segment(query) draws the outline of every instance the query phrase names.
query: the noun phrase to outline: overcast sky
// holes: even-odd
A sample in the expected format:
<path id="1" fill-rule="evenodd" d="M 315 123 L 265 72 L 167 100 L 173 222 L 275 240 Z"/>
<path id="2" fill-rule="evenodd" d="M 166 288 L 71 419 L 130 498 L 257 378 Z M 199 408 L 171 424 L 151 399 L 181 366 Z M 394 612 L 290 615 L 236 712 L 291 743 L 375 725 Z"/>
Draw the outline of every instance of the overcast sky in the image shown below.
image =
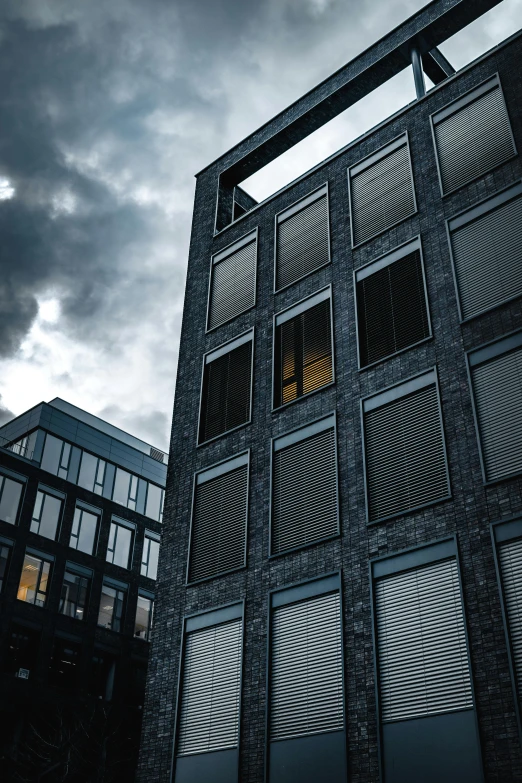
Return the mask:
<path id="1" fill-rule="evenodd" d="M 61 397 L 162 448 L 167 448 L 173 399 L 195 173 L 422 6 L 423 0 L 102 0 L 0 0 L 0 422 L 44 400 Z M 253 196 L 263 198 L 413 98 L 413 81 L 406 71 L 377 95 L 368 97 L 245 185 Z M 457 69 L 522 26 L 522 0 L 506 1 L 442 48 Z"/>

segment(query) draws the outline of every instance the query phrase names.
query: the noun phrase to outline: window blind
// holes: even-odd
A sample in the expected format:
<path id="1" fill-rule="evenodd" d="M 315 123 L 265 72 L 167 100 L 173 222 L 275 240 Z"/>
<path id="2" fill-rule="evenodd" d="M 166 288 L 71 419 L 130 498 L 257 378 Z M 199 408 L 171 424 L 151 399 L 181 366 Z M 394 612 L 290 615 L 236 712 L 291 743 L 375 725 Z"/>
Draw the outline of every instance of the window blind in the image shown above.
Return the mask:
<path id="1" fill-rule="evenodd" d="M 283 288 L 329 262 L 328 194 L 325 187 L 318 192 L 277 216 L 276 231 L 276 290 Z"/>
<path id="2" fill-rule="evenodd" d="M 522 538 L 503 543 L 499 547 L 499 559 L 510 638 L 517 686 L 517 692 L 520 699 L 522 695 Z"/>
<path id="3" fill-rule="evenodd" d="M 255 296 L 257 243 L 257 237 L 255 233 L 236 243 L 230 248 L 221 252 L 213 258 L 211 272 L 208 321 L 208 329 L 213 329 L 229 321 L 255 305 Z"/>

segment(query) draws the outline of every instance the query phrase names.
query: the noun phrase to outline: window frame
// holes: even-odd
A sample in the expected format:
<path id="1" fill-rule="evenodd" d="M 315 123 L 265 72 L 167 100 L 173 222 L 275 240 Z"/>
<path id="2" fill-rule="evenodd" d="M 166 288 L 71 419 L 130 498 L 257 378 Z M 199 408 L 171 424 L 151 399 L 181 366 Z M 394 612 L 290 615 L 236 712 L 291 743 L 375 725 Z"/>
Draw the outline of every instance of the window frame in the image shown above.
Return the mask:
<path id="1" fill-rule="evenodd" d="M 218 461 L 194 473 L 192 485 L 192 491 L 187 561 L 185 575 L 185 586 L 198 585 L 220 577 L 224 575 L 241 571 L 247 568 L 248 548 L 249 509 L 251 467 L 250 460 L 251 452 L 250 448 L 234 455 Z M 247 465 L 247 485 L 245 509 L 245 536 L 243 565 L 238 567 L 196 580 L 190 580 L 190 569 L 192 554 L 194 519 L 197 486 L 243 466 Z M 226 465 L 233 462 L 237 464 L 228 470 L 224 469 Z M 198 478 L 206 474 L 212 474 L 202 480 Z"/>
<path id="2" fill-rule="evenodd" d="M 133 638 L 145 642 L 150 643 L 154 617 L 155 594 L 151 592 L 140 588 L 138 591 L 135 614 L 134 617 L 134 623 Z M 146 635 L 145 637 L 136 636 L 136 629 L 138 606 L 139 598 L 142 598 L 150 601 L 151 605 L 148 620 Z"/>
<path id="3" fill-rule="evenodd" d="M 479 424 L 474 387 L 472 377 L 472 367 L 485 363 L 494 358 L 502 356 L 522 347 L 522 329 L 517 329 L 465 352 L 466 368 L 476 437 L 480 462 L 483 486 L 487 487 L 507 481 L 522 475 L 521 471 L 511 473 L 502 477 L 493 479 L 487 479 L 483 444 Z M 505 350 L 499 349 L 495 350 L 496 345 L 502 346 L 502 344 L 511 346 Z M 471 359 L 473 354 L 484 357 L 476 360 Z"/>
<path id="4" fill-rule="evenodd" d="M 200 386 L 198 412 L 198 423 L 196 439 L 196 448 L 201 448 L 252 423 L 253 383 L 254 370 L 255 364 L 255 327 L 252 327 L 241 334 L 222 343 L 216 347 L 204 353 L 203 356 Z M 202 425 L 203 395 L 203 390 L 205 371 L 206 366 L 214 360 L 211 357 L 215 354 L 214 359 L 219 358 L 246 343 L 251 342 L 250 390 L 249 402 L 250 414 L 248 420 L 207 440 L 200 441 L 200 436 Z"/>
<path id="5" fill-rule="evenodd" d="M 0 469 L 0 502 L 2 498 L 4 489 L 4 480 L 7 478 L 22 485 L 15 521 L 12 523 L 0 519 L 0 523 L 11 525 L 14 527 L 18 526 L 20 519 L 21 509 L 25 500 L 25 495 L 28 483 L 28 478 L 25 476 L 14 471 L 12 471 L 2 466 Z"/>
<path id="6" fill-rule="evenodd" d="M 128 584 L 119 581 L 105 575 L 102 580 L 101 591 L 99 597 L 97 627 L 117 633 L 121 634 L 125 633 L 125 622 L 128 608 L 129 594 L 129 588 Z M 111 625 L 108 627 L 99 623 L 99 618 L 101 610 L 101 603 L 103 595 L 103 587 L 107 587 L 117 592 L 114 598 L 113 610 L 111 614 Z M 114 611 L 117 601 L 119 600 L 118 593 L 123 595 L 121 602 L 121 613 L 118 617 Z M 114 628 L 115 619 L 119 620 L 120 626 L 118 630 Z"/>
<path id="7" fill-rule="evenodd" d="M 104 497 L 104 491 L 107 474 L 107 466 L 110 464 L 117 466 L 104 458 L 85 449 L 81 448 L 81 454 L 78 467 L 78 471 L 75 484 L 81 488 L 94 494 L 100 497 Z M 96 465 L 93 484 L 93 488 L 84 487 L 79 481 L 81 472 L 84 455 L 87 455 L 97 460 Z M 103 471 L 102 484 L 97 481 L 98 475 L 100 468 L 100 462 L 104 465 Z M 115 476 L 115 473 L 110 488 L 109 498 L 112 499 Z M 96 491 L 96 487 L 101 487 L 100 493 Z"/>
<path id="8" fill-rule="evenodd" d="M 45 435 L 40 462 L 41 469 L 63 480 L 68 480 L 68 477 L 71 460 L 73 445 L 69 441 L 65 440 L 52 432 L 46 430 L 42 430 Z M 58 469 L 56 473 L 49 471 L 41 466 L 42 461 L 44 457 L 48 436 L 61 442 L 60 454 L 58 460 Z M 68 454 L 65 467 L 61 464 L 67 447 L 68 449 Z M 60 470 L 65 471 L 66 475 L 61 477 Z"/>
<path id="9" fill-rule="evenodd" d="M 340 537 L 342 532 L 341 527 L 339 472 L 338 436 L 337 423 L 337 413 L 335 409 L 330 413 L 285 431 L 278 435 L 271 438 L 270 443 L 270 482 L 268 556 L 269 560 L 282 557 Z M 286 446 L 293 445 L 332 428 L 334 432 L 336 475 L 337 532 L 293 548 L 276 553 L 272 553 L 273 521 L 274 473 L 274 455 L 276 451 L 276 441 L 287 440 Z"/>
<path id="10" fill-rule="evenodd" d="M 102 509 L 91 505 L 77 498 L 75 504 L 72 524 L 74 525 L 74 515 L 76 514 L 76 510 L 80 509 L 82 516 L 84 511 L 98 518 L 93 543 L 92 552 L 89 553 L 71 545 L 71 540 L 73 536 L 72 525 L 69 540 L 68 547 L 76 551 L 95 557 L 97 553 L 101 530 L 103 513 Z M 82 525 L 80 516 L 80 520 L 78 530 L 78 534 L 80 533 Z M 75 537 L 79 540 L 79 534 Z"/>
<path id="11" fill-rule="evenodd" d="M 6 564 L 4 576 L 0 578 L 0 595 L 5 594 L 5 588 L 6 582 L 9 576 L 10 571 L 12 562 L 12 556 L 14 548 L 15 542 L 7 537 L 0 536 L 0 550 L 5 547 L 8 551 L 8 555 L 6 559 Z"/>
<path id="12" fill-rule="evenodd" d="M 412 239 L 400 244 L 390 251 L 383 254 L 353 270 L 353 282 L 356 338 L 357 352 L 357 363 L 359 372 L 363 372 L 433 339 L 433 333 L 430 309 L 423 249 L 421 235 L 417 234 Z M 357 286 L 360 281 L 404 258 L 415 251 L 419 251 L 429 334 L 420 340 L 412 344 L 365 365 L 361 365 Z M 376 268 L 372 271 L 365 272 L 373 267 Z"/>
<path id="13" fill-rule="evenodd" d="M 17 599 L 26 604 L 32 605 L 41 609 L 45 609 L 48 601 L 54 571 L 55 557 L 52 555 L 30 547 L 26 547 L 25 550 L 17 590 Z M 35 601 L 33 602 L 18 598 L 18 591 L 20 588 L 20 583 L 24 568 L 25 560 L 27 556 L 39 559 L 43 565 L 44 561 L 49 564 L 49 569 L 47 579 L 47 585 L 42 606 L 37 603 L 37 596 L 40 591 L 40 587 L 42 575 L 42 565 L 40 565 L 36 584 L 35 597 Z"/>
<path id="14" fill-rule="evenodd" d="M 367 527 L 391 521 L 399 517 L 416 513 L 421 510 L 452 499 L 452 488 L 449 464 L 447 441 L 442 410 L 442 403 L 440 385 L 438 375 L 438 369 L 435 365 L 431 367 L 405 379 L 365 396 L 360 399 L 360 421 L 362 442 L 364 487 L 365 499 L 365 517 Z M 448 489 L 447 495 L 399 512 L 373 520 L 369 519 L 369 489 L 364 418 L 366 412 L 383 406 L 398 399 L 405 397 L 421 389 L 434 384 L 436 388 L 439 419 L 442 436 L 446 476 Z M 384 401 L 365 410 L 365 404 L 368 405 L 370 400 L 379 398 Z"/>
<path id="15" fill-rule="evenodd" d="M 226 325 L 255 308 L 257 303 L 257 274 L 259 258 L 259 227 L 255 226 L 254 228 L 234 241 L 226 245 L 220 250 L 211 255 L 209 274 L 209 278 L 207 297 L 207 304 L 205 324 L 205 334 L 209 334 Z M 251 306 L 225 321 L 213 327 L 209 327 L 210 309 L 214 269 L 215 265 L 232 255 L 238 250 L 252 242 L 255 242 L 254 294 L 254 301 Z"/>
<path id="16" fill-rule="evenodd" d="M 436 163 L 438 180 L 441 198 L 445 198 L 477 181 L 496 169 L 518 156 L 518 152 L 515 139 L 513 134 L 512 123 L 498 70 L 491 76 L 481 81 L 476 85 L 465 91 L 459 96 L 444 104 L 429 115 L 429 121 Z M 499 86 L 501 96 L 505 106 L 509 122 L 509 128 L 514 150 L 514 154 L 504 162 L 493 167 L 451 190 L 444 192 L 435 133 L 435 125 L 439 123 L 433 119 L 438 115 L 444 115 L 441 120 L 454 114 L 463 108 L 471 104 L 480 97 Z"/>
<path id="17" fill-rule="evenodd" d="M 161 545 L 161 538 L 160 534 L 156 532 L 149 529 L 145 529 L 144 533 L 141 559 L 140 568 L 140 576 L 149 579 L 153 581 L 157 581 L 157 573 L 155 578 L 151 577 L 147 574 L 142 573 L 142 568 L 145 563 L 143 559 L 145 552 L 145 543 L 147 539 L 148 539 L 157 543 L 159 548 Z M 149 566 L 150 552 L 150 547 L 147 553 L 147 557 L 146 566 L 148 571 Z"/>
<path id="18" fill-rule="evenodd" d="M 136 524 L 121 518 L 113 514 L 111 517 L 109 529 L 109 536 L 107 541 L 106 558 L 106 562 L 113 566 L 120 568 L 122 568 L 127 571 L 132 571 L 134 556 L 134 551 L 136 543 L 137 528 Z M 130 531 L 132 536 L 128 556 L 127 566 L 122 566 L 107 558 L 110 551 L 110 542 L 111 528 L 113 524 L 117 527 L 121 527 Z M 113 552 L 115 552 L 118 538 L 118 533 L 116 532 L 115 536 Z"/>
<path id="19" fill-rule="evenodd" d="M 335 337 L 333 303 L 333 287 L 331 283 L 312 294 L 303 298 L 291 305 L 273 314 L 272 337 L 272 367 L 271 412 L 275 413 L 327 389 L 336 384 L 335 353 Z M 282 323 L 289 321 L 321 303 L 329 299 L 330 324 L 332 371 L 332 380 L 322 386 L 315 389 L 278 406 L 274 405 L 276 390 L 276 330 L 279 326 L 278 322 L 285 314 L 295 310 L 295 314 L 287 316 Z M 307 307 L 305 303 L 313 300 Z"/>
<path id="20" fill-rule="evenodd" d="M 60 592 L 60 597 L 58 613 L 62 615 L 81 622 L 86 621 L 93 585 L 93 574 L 92 570 L 71 562 L 72 561 L 66 561 L 63 573 L 62 582 L 62 589 L 65 582 L 65 574 L 69 573 L 80 578 L 87 580 L 85 601 L 85 605 L 83 607 L 83 616 L 80 618 L 75 615 L 73 616 L 69 615 L 62 611 L 62 596 Z M 79 606 L 76 602 L 75 607 Z"/>
<path id="21" fill-rule="evenodd" d="M 330 200 L 329 185 L 328 179 L 324 184 L 317 187 L 306 195 L 292 202 L 285 208 L 277 212 L 274 216 L 274 239 L 273 262 L 273 295 L 278 294 L 282 292 L 320 270 L 330 265 L 332 261 L 331 240 Z M 292 282 L 282 287 L 277 288 L 277 256 L 278 228 L 279 224 L 288 218 L 304 209 L 322 197 L 326 194 L 327 213 L 328 261 L 320 266 L 311 271 L 304 274 Z"/>
<path id="22" fill-rule="evenodd" d="M 497 211 L 506 205 L 518 199 L 522 200 L 522 180 L 519 179 L 497 191 L 493 195 L 487 196 L 466 209 L 461 210 L 445 220 L 447 237 L 454 285 L 460 323 L 462 324 L 470 322 L 486 313 L 491 312 L 503 306 L 520 298 L 522 294 L 512 296 L 494 305 L 489 306 L 479 312 L 467 317 L 463 316 L 460 291 L 458 286 L 457 273 L 452 238 L 453 232 L 466 225 L 470 225 L 485 216 Z"/>
<path id="23" fill-rule="evenodd" d="M 413 162 L 408 129 L 379 147 L 374 151 L 359 159 L 347 168 L 349 212 L 351 246 L 352 250 L 356 249 L 382 235 L 408 220 L 418 213 L 418 204 L 416 194 L 415 180 L 413 168 Z M 369 168 L 374 164 L 378 162 L 402 147 L 405 143 L 407 150 L 410 167 L 410 175 L 413 195 L 414 207 L 413 212 L 384 229 L 355 244 L 354 237 L 353 205 L 352 192 L 352 170 L 359 169 L 356 174 Z"/>
<path id="24" fill-rule="evenodd" d="M 38 482 L 37 491 L 30 521 L 30 532 L 47 540 L 52 541 L 59 542 L 63 526 L 63 520 L 67 495 L 53 488 Z M 56 525 L 56 529 L 54 538 L 51 538 L 40 533 L 41 519 L 42 512 L 45 506 L 45 494 L 60 500 L 61 506 Z M 41 506 L 38 521 L 38 531 L 31 530 L 32 523 L 35 519 L 34 512 L 39 492 L 41 492 L 44 496 Z"/>

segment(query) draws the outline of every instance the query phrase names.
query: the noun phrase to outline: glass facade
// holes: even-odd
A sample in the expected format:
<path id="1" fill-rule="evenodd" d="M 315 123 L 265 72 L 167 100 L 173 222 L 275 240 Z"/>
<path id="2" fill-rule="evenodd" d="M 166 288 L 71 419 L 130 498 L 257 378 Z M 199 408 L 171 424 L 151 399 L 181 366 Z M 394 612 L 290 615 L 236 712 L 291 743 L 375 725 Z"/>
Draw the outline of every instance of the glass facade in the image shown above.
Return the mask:
<path id="1" fill-rule="evenodd" d="M 62 507 L 62 499 L 38 489 L 30 527 L 31 531 L 38 534 L 54 540 L 56 535 Z"/>
<path id="2" fill-rule="evenodd" d="M 148 641 L 150 640 L 150 634 L 152 626 L 153 612 L 153 605 L 154 603 L 152 599 L 142 595 L 138 595 L 135 623 L 134 636 L 142 639 Z"/>
<path id="3" fill-rule="evenodd" d="M 70 444 L 47 433 L 45 444 L 41 462 L 41 468 L 62 478 L 67 479 L 71 450 Z"/>
<path id="4" fill-rule="evenodd" d="M 112 520 L 110 529 L 108 546 L 106 560 L 111 563 L 122 567 L 128 569 L 133 537 L 133 530 Z"/>
<path id="5" fill-rule="evenodd" d="M 51 567 L 51 562 L 43 558 L 32 554 L 26 553 L 24 560 L 17 596 L 18 599 L 35 605 L 40 607 L 44 607 L 46 599 Z"/>
<path id="6" fill-rule="evenodd" d="M 104 460 L 84 451 L 82 454 L 81 463 L 78 480 L 78 485 L 86 489 L 102 496 L 106 465 Z"/>
<path id="7" fill-rule="evenodd" d="M 22 492 L 23 484 L 10 478 L 0 475 L 0 520 L 12 524 L 16 523 Z"/>
<path id="8" fill-rule="evenodd" d="M 70 547 L 86 553 L 92 555 L 94 551 L 100 515 L 91 512 L 81 507 L 76 507 L 74 515 L 69 545 Z"/>
<path id="9" fill-rule="evenodd" d="M 144 543 L 141 566 L 141 575 L 156 580 L 157 574 L 159 551 L 159 541 L 149 536 L 146 531 Z"/>

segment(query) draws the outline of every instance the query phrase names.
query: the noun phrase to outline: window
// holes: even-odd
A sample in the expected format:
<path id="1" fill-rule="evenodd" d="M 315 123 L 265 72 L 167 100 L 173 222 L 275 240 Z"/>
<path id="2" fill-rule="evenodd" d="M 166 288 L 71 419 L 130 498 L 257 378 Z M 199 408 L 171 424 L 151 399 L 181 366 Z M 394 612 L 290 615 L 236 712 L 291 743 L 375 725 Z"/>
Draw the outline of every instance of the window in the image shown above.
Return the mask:
<path id="1" fill-rule="evenodd" d="M 246 334 L 206 355 L 204 361 L 199 433 L 199 443 L 205 442 L 247 423 L 250 419 L 253 331 Z"/>
<path id="2" fill-rule="evenodd" d="M 118 632 L 122 631 L 122 622 L 126 590 L 126 585 L 117 584 L 114 580 L 104 580 L 101 597 L 98 621 L 98 625 L 109 629 Z"/>
<path id="3" fill-rule="evenodd" d="M 138 477 L 120 468 L 117 468 L 112 499 L 118 503 L 135 511 L 136 506 L 138 483 Z"/>
<path id="4" fill-rule="evenodd" d="M 134 632 L 134 636 L 147 641 L 150 641 L 150 635 L 152 626 L 154 601 L 152 596 L 143 593 L 138 595 Z"/>
<path id="5" fill-rule="evenodd" d="M 215 751 L 237 748 L 239 739 L 239 714 L 242 644 L 242 605 L 235 605 L 203 615 L 185 620 L 184 653 L 181 692 L 181 703 L 177 752 L 179 757 Z"/>
<path id="6" fill-rule="evenodd" d="M 78 485 L 99 495 L 102 495 L 105 475 L 106 463 L 105 461 L 83 450 L 82 455 L 80 469 L 78 480 Z"/>
<path id="7" fill-rule="evenodd" d="M 30 679 L 31 673 L 35 670 L 38 661 L 40 641 L 40 631 L 34 628 L 24 626 L 19 623 L 13 622 L 11 626 L 7 654 L 3 667 L 6 671 L 26 679 Z"/>
<path id="8" fill-rule="evenodd" d="M 275 288 L 279 291 L 330 262 L 330 253 L 328 205 L 328 186 L 326 185 L 277 215 L 276 220 L 276 277 Z"/>
<path id="9" fill-rule="evenodd" d="M 433 130 L 443 194 L 449 193 L 477 178 L 511 158 L 516 152 L 506 107 L 499 80 L 496 76 L 491 79 L 432 116 Z"/>
<path id="10" fill-rule="evenodd" d="M 92 574 L 89 570 L 67 562 L 63 580 L 59 611 L 63 614 L 73 618 L 81 620 L 85 617 Z"/>
<path id="11" fill-rule="evenodd" d="M 145 511 L 146 516 L 157 521 L 162 522 L 163 514 L 164 490 L 160 487 L 152 483 L 148 482 L 147 491 L 147 495 Z"/>
<path id="12" fill-rule="evenodd" d="M 506 633 L 508 637 L 508 649 L 511 659 L 514 678 L 514 689 L 520 705 L 522 705 L 522 582 L 520 575 L 522 568 L 522 520 L 518 519 L 493 525 L 493 530 L 498 559 L 501 591 L 507 623 Z"/>
<path id="13" fill-rule="evenodd" d="M 197 474 L 195 479 L 188 580 L 196 581 L 245 566 L 245 559 L 248 488 L 248 453 L 240 456 Z"/>
<path id="14" fill-rule="evenodd" d="M 522 294 L 522 185 L 518 183 L 492 198 L 448 221 L 448 225 L 452 258 L 458 293 L 461 317 L 464 321 L 500 305 Z"/>
<path id="15" fill-rule="evenodd" d="M 257 252 L 257 229 L 215 255 L 212 259 L 210 285 L 208 319 L 207 329 L 211 330 L 231 320 L 255 305 L 256 268 Z"/>
<path id="16" fill-rule="evenodd" d="M 32 550 L 28 550 L 25 555 L 23 565 L 17 596 L 18 599 L 35 605 L 40 607 L 44 606 L 46 600 L 52 560 L 32 552 Z"/>
<path id="17" fill-rule="evenodd" d="M 41 489 L 38 489 L 30 527 L 31 531 L 38 534 L 54 540 L 56 537 L 58 524 L 61 516 L 63 498 L 57 496 Z"/>
<path id="18" fill-rule="evenodd" d="M 331 308 L 331 292 L 329 288 L 275 316 L 274 374 L 274 407 L 280 407 L 320 388 L 332 382 L 334 378 L 332 340 Z"/>
<path id="19" fill-rule="evenodd" d="M 522 332 L 519 332 L 468 354 L 471 379 L 473 390 L 484 477 L 486 481 L 496 481 L 522 472 Z"/>
<path id="20" fill-rule="evenodd" d="M 92 555 L 94 550 L 101 514 L 94 509 L 88 510 L 82 506 L 78 505 L 75 509 L 69 545 L 70 547 L 86 553 Z"/>
<path id="21" fill-rule="evenodd" d="M 146 531 L 144 541 L 140 574 L 151 579 L 156 580 L 157 576 L 158 561 L 159 553 L 160 541 L 158 536 L 150 531 Z"/>
<path id="22" fill-rule="evenodd" d="M 67 479 L 69 465 L 71 452 L 71 445 L 47 433 L 41 463 L 41 468 L 63 479 Z"/>
<path id="23" fill-rule="evenodd" d="M 0 593 L 3 591 L 6 578 L 7 578 L 7 573 L 11 551 L 12 543 L 5 539 L 0 539 Z"/>
<path id="24" fill-rule="evenodd" d="M 38 430 L 36 430 L 6 447 L 9 450 L 27 459 L 32 459 Z"/>
<path id="25" fill-rule="evenodd" d="M 416 212 L 416 204 L 408 140 L 406 133 L 393 142 L 349 169 L 348 173 L 351 214 L 352 245 L 355 246 L 391 228 Z"/>
<path id="26" fill-rule="evenodd" d="M 276 554 L 303 546 L 339 533 L 335 417 L 333 415 L 305 427 L 273 440 L 272 469 L 272 505 L 271 554 Z"/>
<path id="27" fill-rule="evenodd" d="M 73 687 L 77 684 L 78 672 L 78 666 L 80 662 L 81 654 L 81 644 L 59 637 L 55 637 L 51 657 L 49 668 L 49 680 L 52 685 L 64 688 Z"/>
<path id="28" fill-rule="evenodd" d="M 17 518 L 23 486 L 21 482 L 16 481 L 0 474 L 0 520 L 12 524 L 16 524 Z"/>
<path id="29" fill-rule="evenodd" d="M 421 252 L 420 240 L 416 239 L 374 262 L 356 271 L 355 275 L 357 303 L 357 318 L 360 366 L 364 367 L 414 345 L 431 335 Z"/>
<path id="30" fill-rule="evenodd" d="M 436 371 L 433 370 L 362 401 L 366 468 L 368 517 L 370 522 L 394 516 L 449 497 L 450 492 Z"/>
<path id="31" fill-rule="evenodd" d="M 110 529 L 108 547 L 106 559 L 109 562 L 127 569 L 131 566 L 129 562 L 133 540 L 134 528 L 122 520 L 117 521 L 112 520 Z"/>

